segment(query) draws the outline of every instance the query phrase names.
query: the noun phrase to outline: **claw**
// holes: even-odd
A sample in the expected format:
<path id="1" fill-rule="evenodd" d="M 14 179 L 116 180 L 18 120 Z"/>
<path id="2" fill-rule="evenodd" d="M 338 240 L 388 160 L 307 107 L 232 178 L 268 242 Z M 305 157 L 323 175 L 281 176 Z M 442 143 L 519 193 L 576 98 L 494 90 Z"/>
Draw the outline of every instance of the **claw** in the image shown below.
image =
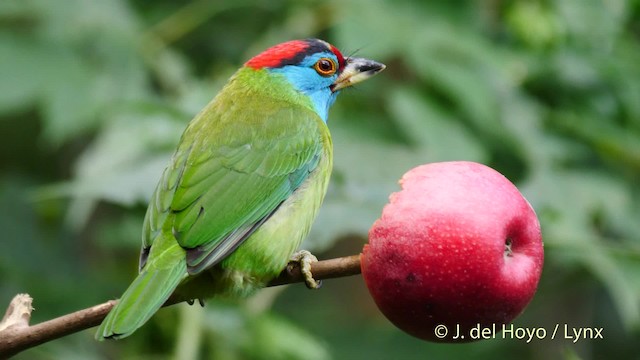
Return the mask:
<path id="1" fill-rule="evenodd" d="M 299 264 L 307 288 L 312 289 L 319 289 L 322 284 L 322 280 L 315 280 L 311 271 L 311 264 L 318 261 L 316 257 L 308 251 L 304 250 L 300 250 L 292 255 L 290 262 L 294 262 Z"/>

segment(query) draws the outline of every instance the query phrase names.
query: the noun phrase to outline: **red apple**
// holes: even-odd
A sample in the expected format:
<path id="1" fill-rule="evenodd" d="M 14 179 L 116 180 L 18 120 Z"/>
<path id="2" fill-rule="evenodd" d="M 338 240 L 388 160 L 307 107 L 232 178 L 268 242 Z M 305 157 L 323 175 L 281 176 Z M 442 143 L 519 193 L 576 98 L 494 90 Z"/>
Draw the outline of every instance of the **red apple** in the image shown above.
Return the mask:
<path id="1" fill-rule="evenodd" d="M 495 327 L 498 331 L 522 312 L 534 295 L 543 267 L 543 247 L 539 223 L 534 210 L 513 184 L 497 171 L 481 164 L 470 162 L 444 162 L 419 166 L 406 173 L 400 181 L 402 190 L 390 196 L 390 203 L 384 207 L 381 218 L 375 222 L 369 233 L 369 244 L 365 245 L 362 257 L 362 272 L 367 286 L 378 307 L 389 320 L 407 333 L 426 340 L 445 342 L 473 341 L 479 338 L 473 328 Z"/>

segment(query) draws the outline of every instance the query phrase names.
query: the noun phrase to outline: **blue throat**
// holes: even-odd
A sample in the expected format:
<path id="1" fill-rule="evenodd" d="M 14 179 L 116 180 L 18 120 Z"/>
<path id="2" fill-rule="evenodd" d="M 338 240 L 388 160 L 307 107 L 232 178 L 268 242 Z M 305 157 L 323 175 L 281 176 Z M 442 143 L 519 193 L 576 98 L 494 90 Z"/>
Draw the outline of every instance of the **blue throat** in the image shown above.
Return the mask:
<path id="1" fill-rule="evenodd" d="M 289 65 L 278 68 L 268 68 L 270 72 L 282 74 L 297 90 L 309 97 L 317 113 L 324 122 L 327 123 L 329 109 L 334 103 L 339 92 L 332 92 L 329 85 L 333 84 L 338 75 L 324 77 L 318 74 L 312 67 L 315 62 L 322 57 L 329 57 L 337 61 L 334 54 L 328 52 L 324 52 L 308 56 L 296 65 Z"/>

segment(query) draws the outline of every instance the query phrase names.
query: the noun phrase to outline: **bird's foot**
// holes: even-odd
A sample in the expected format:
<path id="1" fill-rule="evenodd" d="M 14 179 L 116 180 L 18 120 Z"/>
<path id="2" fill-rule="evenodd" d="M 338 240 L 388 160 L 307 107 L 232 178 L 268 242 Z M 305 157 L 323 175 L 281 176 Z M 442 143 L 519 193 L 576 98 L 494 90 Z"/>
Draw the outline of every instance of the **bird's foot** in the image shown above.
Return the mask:
<path id="1" fill-rule="evenodd" d="M 316 257 L 307 250 L 300 250 L 292 255 L 290 262 L 293 262 L 299 264 L 302 275 L 303 275 L 306 286 L 310 289 L 319 289 L 322 284 L 322 280 L 315 280 L 311 271 L 311 264 L 318 261 Z"/>
<path id="2" fill-rule="evenodd" d="M 197 298 L 198 302 L 201 307 L 204 307 L 205 305 L 204 299 Z M 189 306 L 190 304 L 190 306 L 194 304 L 196 299 L 191 299 L 186 301 Z"/>

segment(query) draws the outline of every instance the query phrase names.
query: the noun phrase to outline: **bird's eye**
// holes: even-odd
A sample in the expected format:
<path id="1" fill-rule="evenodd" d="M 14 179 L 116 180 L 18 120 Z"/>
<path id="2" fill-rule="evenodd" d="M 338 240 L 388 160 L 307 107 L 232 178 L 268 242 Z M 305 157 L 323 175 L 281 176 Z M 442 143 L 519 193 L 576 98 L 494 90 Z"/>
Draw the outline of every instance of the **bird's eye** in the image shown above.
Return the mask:
<path id="1" fill-rule="evenodd" d="M 332 59 L 328 58 L 321 58 L 314 64 L 314 68 L 318 74 L 322 75 L 323 76 L 330 76 L 336 73 L 337 68 L 335 63 Z"/>

